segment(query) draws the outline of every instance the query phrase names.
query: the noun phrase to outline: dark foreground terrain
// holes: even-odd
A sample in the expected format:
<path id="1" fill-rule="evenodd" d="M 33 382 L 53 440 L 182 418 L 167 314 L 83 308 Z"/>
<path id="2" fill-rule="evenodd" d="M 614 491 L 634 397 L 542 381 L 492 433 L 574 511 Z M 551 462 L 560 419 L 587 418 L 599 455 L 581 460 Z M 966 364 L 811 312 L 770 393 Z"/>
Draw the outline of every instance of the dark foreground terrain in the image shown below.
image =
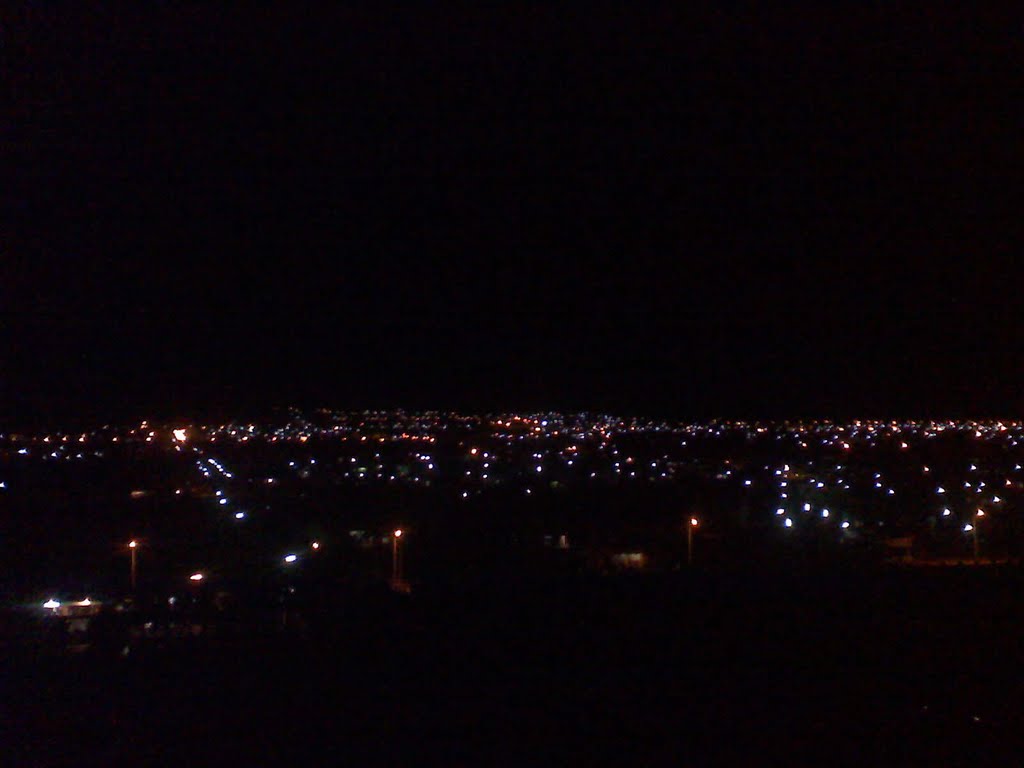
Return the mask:
<path id="1" fill-rule="evenodd" d="M 459 583 L 401 595 L 383 591 L 309 601 L 284 632 L 272 624 L 211 627 L 197 637 L 135 646 L 126 656 L 93 648 L 68 656 L 8 632 L 2 681 L 4 765 L 95 764 L 319 764 L 357 758 L 364 764 L 450 765 L 741 764 L 980 765 L 1018 763 L 1024 735 L 1020 572 L 987 568 L 938 570 L 876 570 L 581 576 L 547 582 Z"/>

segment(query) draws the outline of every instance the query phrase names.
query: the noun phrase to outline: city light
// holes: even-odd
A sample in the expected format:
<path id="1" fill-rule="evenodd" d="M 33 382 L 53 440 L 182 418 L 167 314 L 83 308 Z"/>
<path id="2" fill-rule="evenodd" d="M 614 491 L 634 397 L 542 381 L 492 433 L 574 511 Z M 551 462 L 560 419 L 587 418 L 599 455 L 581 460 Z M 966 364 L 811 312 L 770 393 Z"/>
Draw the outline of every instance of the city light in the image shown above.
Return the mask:
<path id="1" fill-rule="evenodd" d="M 403 534 L 403 530 L 401 529 L 396 529 L 393 533 L 394 537 L 396 538 L 400 538 Z"/>
<path id="2" fill-rule="evenodd" d="M 201 582 L 205 578 L 203 573 L 199 572 L 195 572 L 189 576 L 189 580 L 193 582 Z"/>
<path id="3" fill-rule="evenodd" d="M 696 518 L 692 517 L 690 519 L 690 525 L 695 528 L 698 524 L 698 520 Z"/>
<path id="4" fill-rule="evenodd" d="M 786 518 L 784 524 L 786 528 L 791 528 L 793 527 L 793 523 L 792 519 L 788 518 Z"/>
<path id="5" fill-rule="evenodd" d="M 284 562 L 290 564 L 296 562 L 298 558 L 296 554 L 289 554 L 284 557 Z"/>
<path id="6" fill-rule="evenodd" d="M 55 610 L 61 607 L 61 602 L 53 598 L 51 598 L 44 602 L 42 607 L 51 610 Z"/>
<path id="7" fill-rule="evenodd" d="M 171 430 L 175 440 L 181 443 L 187 442 L 187 430 L 182 428 Z"/>
<path id="8" fill-rule="evenodd" d="M 844 521 L 840 524 L 842 529 L 847 529 L 850 527 L 850 523 L 848 521 Z"/>
<path id="9" fill-rule="evenodd" d="M 241 520 L 245 518 L 247 514 L 243 511 L 239 511 L 234 514 L 235 519 L 237 520 Z"/>
<path id="10" fill-rule="evenodd" d="M 132 549 L 135 549 L 138 545 L 137 541 L 133 539 L 128 543 L 128 547 Z"/>
<path id="11" fill-rule="evenodd" d="M 974 530 L 974 526 L 972 524 L 968 523 L 964 525 L 963 530 L 965 532 L 969 532 L 973 530 Z"/>
<path id="12" fill-rule="evenodd" d="M 319 541 L 313 541 L 311 544 L 311 548 L 314 550 L 319 550 L 321 545 L 320 545 Z"/>

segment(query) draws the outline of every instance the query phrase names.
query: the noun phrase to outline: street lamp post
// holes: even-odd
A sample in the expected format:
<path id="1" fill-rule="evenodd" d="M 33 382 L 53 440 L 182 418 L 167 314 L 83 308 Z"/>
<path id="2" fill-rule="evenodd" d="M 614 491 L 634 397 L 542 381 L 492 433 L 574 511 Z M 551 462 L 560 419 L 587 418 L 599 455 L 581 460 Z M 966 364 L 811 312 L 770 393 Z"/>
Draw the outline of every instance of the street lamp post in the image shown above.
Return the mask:
<path id="1" fill-rule="evenodd" d="M 138 541 L 133 539 L 129 542 L 128 546 L 130 551 L 130 586 L 133 593 L 136 591 L 137 579 L 137 557 Z"/>
<path id="2" fill-rule="evenodd" d="M 695 517 L 691 517 L 688 522 L 687 529 L 687 560 L 688 566 L 692 566 L 693 562 L 693 530 L 698 526 L 698 521 Z"/>
<path id="3" fill-rule="evenodd" d="M 980 522 L 980 518 L 985 516 L 984 510 L 979 508 L 976 513 L 974 526 L 972 530 L 973 540 L 974 559 L 976 566 L 979 561 L 979 541 L 978 534 Z"/>
<path id="4" fill-rule="evenodd" d="M 392 582 L 397 585 L 401 575 L 399 549 L 399 541 L 403 534 L 402 529 L 397 529 L 393 532 L 392 573 Z"/>

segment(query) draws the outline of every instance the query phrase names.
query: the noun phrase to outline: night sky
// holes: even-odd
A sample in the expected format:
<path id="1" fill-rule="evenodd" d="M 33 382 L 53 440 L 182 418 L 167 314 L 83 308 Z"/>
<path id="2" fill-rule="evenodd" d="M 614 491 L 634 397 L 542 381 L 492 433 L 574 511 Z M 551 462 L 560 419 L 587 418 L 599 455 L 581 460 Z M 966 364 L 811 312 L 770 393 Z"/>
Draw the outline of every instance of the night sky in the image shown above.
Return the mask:
<path id="1" fill-rule="evenodd" d="M 547 10 L 530 3 L 498 12 L 466 6 L 315 13 L 228 12 L 156 2 L 141 9 L 25 3 L 1 12 L 0 41 L 3 90 L 0 130 L 0 417 L 10 423 L 223 413 L 288 404 L 370 407 L 597 410 L 678 417 L 1021 416 L 1022 322 L 1024 20 L 895 4 L 797 4 L 775 14 L 731 3 Z"/>

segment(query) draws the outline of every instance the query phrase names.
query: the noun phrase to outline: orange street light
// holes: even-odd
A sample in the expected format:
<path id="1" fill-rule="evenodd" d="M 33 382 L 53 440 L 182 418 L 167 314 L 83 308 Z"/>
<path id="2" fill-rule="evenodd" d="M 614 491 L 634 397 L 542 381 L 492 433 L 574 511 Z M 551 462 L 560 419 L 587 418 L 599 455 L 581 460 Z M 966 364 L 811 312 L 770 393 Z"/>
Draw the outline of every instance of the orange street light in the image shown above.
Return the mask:
<path id="1" fill-rule="evenodd" d="M 138 544 L 137 540 L 133 539 L 128 544 L 130 552 L 130 586 L 133 593 L 135 592 L 137 583 L 137 554 Z"/>

